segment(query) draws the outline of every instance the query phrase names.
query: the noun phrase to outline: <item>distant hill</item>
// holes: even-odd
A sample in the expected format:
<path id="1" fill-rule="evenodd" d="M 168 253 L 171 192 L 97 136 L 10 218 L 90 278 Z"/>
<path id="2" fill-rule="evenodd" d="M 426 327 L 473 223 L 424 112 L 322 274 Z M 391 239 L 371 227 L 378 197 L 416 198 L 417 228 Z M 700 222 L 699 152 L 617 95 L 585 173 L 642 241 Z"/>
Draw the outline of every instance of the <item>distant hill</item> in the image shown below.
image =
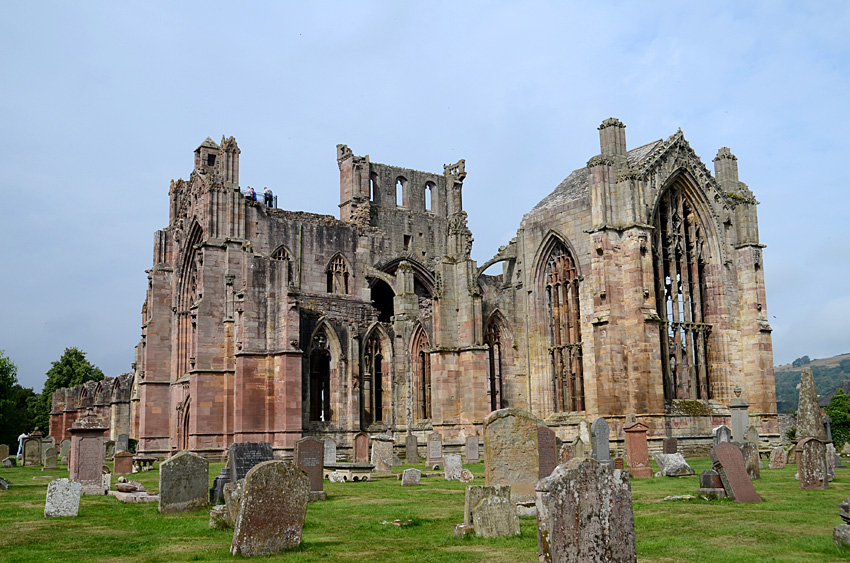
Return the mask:
<path id="1" fill-rule="evenodd" d="M 779 412 L 796 412 L 799 393 L 797 387 L 800 381 L 800 375 L 803 369 L 807 367 L 812 368 L 818 395 L 822 396 L 830 393 L 845 381 L 850 379 L 850 352 L 842 355 L 819 359 L 813 359 L 808 363 L 796 366 L 787 364 L 775 367 L 775 379 L 777 399 Z M 799 364 L 799 360 L 794 361 Z"/>

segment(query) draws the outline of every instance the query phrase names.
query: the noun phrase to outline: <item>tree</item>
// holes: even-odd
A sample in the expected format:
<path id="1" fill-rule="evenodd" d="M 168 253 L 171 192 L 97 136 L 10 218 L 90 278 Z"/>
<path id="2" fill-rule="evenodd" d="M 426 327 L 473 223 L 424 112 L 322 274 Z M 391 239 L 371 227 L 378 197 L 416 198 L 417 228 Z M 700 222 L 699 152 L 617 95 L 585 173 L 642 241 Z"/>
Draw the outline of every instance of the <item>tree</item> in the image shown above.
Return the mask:
<path id="1" fill-rule="evenodd" d="M 75 347 L 66 348 L 59 360 L 52 362 L 52 366 L 46 373 L 47 379 L 41 394 L 30 402 L 35 425 L 39 427 L 45 435 L 49 427 L 49 416 L 52 404 L 52 397 L 55 391 L 62 388 L 75 386 L 90 381 L 99 381 L 105 378 L 101 369 L 88 361 L 84 352 Z"/>
<path id="2" fill-rule="evenodd" d="M 831 420 L 831 430 L 834 444 L 837 450 L 840 450 L 843 445 L 850 440 L 850 397 L 840 387 L 833 396 L 825 410 Z"/>
<path id="3" fill-rule="evenodd" d="M 845 374 L 850 374 L 850 358 L 846 358 L 841 360 L 840 360 L 839 364 L 842 370 Z"/>
<path id="4" fill-rule="evenodd" d="M 796 359 L 792 362 L 792 366 L 795 367 L 800 367 L 807 364 L 811 363 L 810 357 L 807 355 L 804 356 Z"/>
<path id="5" fill-rule="evenodd" d="M 28 412 L 27 403 L 28 398 L 35 395 L 31 389 L 22 387 L 17 380 L 17 367 L 11 359 L 0 349 L 0 444 L 7 444 L 15 451 L 18 434 L 32 430 L 32 418 Z"/>

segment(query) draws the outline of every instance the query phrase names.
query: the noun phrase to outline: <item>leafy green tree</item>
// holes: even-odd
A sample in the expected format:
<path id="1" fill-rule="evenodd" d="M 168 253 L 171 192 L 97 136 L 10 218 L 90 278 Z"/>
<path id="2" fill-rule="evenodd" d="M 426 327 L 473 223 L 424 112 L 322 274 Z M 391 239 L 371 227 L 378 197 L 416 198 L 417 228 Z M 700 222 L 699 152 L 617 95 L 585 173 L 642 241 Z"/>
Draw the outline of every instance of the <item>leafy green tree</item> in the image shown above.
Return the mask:
<path id="1" fill-rule="evenodd" d="M 32 429 L 32 418 L 29 414 L 27 406 L 27 399 L 35 395 L 31 389 L 25 388 L 18 384 L 17 375 L 17 367 L 11 359 L 0 349 L 0 444 L 8 444 L 11 450 L 16 451 L 17 436 L 22 432 L 26 432 Z"/>
<path id="2" fill-rule="evenodd" d="M 840 366 L 842 371 L 846 374 L 850 374 L 850 359 L 842 359 L 839 363 Z"/>
<path id="3" fill-rule="evenodd" d="M 825 410 L 831 420 L 831 430 L 834 444 L 837 450 L 840 450 L 843 445 L 850 440 L 850 397 L 840 387 L 833 396 Z"/>
<path id="4" fill-rule="evenodd" d="M 807 355 L 804 356 L 796 359 L 792 362 L 792 366 L 795 367 L 800 367 L 807 364 L 811 363 L 810 357 Z"/>
<path id="5" fill-rule="evenodd" d="M 104 379 L 102 370 L 87 360 L 85 352 L 75 347 L 66 348 L 60 359 L 52 363 L 51 367 L 46 373 L 47 379 L 41 394 L 30 402 L 30 408 L 33 415 L 35 425 L 46 435 L 49 427 L 49 415 L 51 407 L 53 393 L 58 389 L 75 386 L 88 381 L 98 381 Z"/>

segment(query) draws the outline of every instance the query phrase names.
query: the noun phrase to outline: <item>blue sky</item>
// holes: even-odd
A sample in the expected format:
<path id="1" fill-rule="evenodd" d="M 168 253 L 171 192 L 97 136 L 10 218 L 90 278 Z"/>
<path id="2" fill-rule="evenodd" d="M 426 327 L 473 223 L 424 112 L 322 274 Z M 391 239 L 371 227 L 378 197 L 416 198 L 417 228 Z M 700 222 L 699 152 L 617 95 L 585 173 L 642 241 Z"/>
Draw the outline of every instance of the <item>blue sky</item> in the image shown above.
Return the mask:
<path id="1" fill-rule="evenodd" d="M 467 159 L 464 199 L 475 241 L 473 256 L 481 264 L 514 236 L 523 214 L 599 150 L 597 126 L 610 115 L 625 122 L 629 148 L 668 136 L 680 128 L 709 169 L 718 148 L 728 145 L 738 157 L 740 175 L 761 202 L 758 212 L 776 365 L 802 356 L 821 357 L 850 352 L 850 196 L 845 171 L 850 153 L 850 38 L 850 4 L 843 2 L 674 2 L 565 2 L 263 2 L 243 3 L 203 2 L 6 2 L 0 28 L 0 188 L 1 200 L 0 348 L 18 364 L 20 382 L 39 391 L 50 365 L 68 345 L 80 347 L 110 377 L 129 370 L 140 334 L 140 317 L 155 230 L 167 226 L 169 179 L 190 175 L 193 150 L 207 137 L 235 136 L 241 148 L 240 184 L 273 189 L 283 208 L 338 215 L 338 182 L 334 145 L 344 143 L 374 161 L 439 172 L 443 164 Z"/>

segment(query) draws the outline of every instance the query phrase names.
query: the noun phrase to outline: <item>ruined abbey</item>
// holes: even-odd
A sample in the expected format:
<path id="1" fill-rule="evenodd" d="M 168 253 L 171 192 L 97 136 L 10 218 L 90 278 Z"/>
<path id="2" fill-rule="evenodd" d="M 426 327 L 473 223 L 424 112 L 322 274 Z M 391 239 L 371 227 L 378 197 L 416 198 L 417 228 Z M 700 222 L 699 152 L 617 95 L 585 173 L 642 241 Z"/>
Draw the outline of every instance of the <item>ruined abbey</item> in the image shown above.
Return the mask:
<path id="1" fill-rule="evenodd" d="M 449 446 L 479 433 L 487 413 L 513 406 L 533 412 L 566 440 L 576 435 L 579 422 L 605 416 L 617 441 L 628 413 L 649 426 L 651 440 L 676 435 L 685 449 L 710 443 L 712 427 L 729 422 L 728 404 L 739 386 L 762 438 L 778 437 L 771 337 L 767 316 L 755 197 L 738 176 L 737 158 L 725 147 L 718 151 L 711 174 L 681 133 L 628 150 L 624 125 L 612 117 L 599 126 L 601 152 L 571 174 L 524 216 L 515 238 L 480 266 L 469 257 L 473 240 L 462 203 L 464 160 L 432 173 L 377 163 L 338 144 L 340 217 L 276 209 L 246 197 L 239 187 L 239 149 L 234 138 L 207 139 L 194 151 L 194 167 L 188 180 L 171 181 L 169 225 L 156 233 L 134 370 L 129 394 L 128 426 L 142 453 L 163 457 L 182 448 L 219 458 L 233 442 L 268 442 L 283 456 L 304 436 L 332 437 L 344 451 L 358 431 L 424 437 L 438 431 Z M 63 426 L 96 390 L 58 390 L 50 428 Z M 498 263 L 502 274 L 484 274 Z"/>

